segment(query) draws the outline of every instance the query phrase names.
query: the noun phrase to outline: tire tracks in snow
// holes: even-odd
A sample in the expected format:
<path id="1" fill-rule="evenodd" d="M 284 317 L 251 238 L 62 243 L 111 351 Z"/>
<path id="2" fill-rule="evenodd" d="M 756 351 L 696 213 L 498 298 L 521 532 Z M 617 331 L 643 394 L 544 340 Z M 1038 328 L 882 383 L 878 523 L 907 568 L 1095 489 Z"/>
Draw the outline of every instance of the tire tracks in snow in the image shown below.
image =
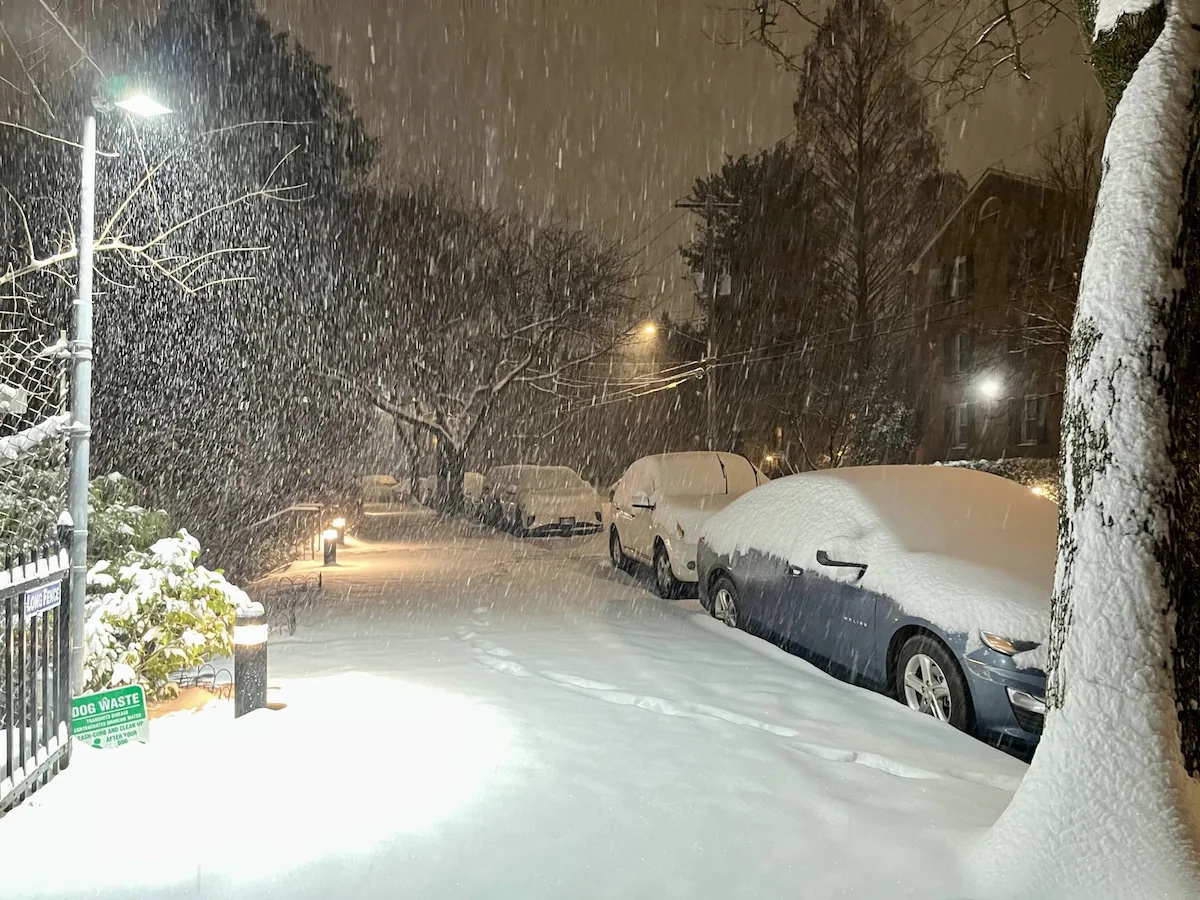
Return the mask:
<path id="1" fill-rule="evenodd" d="M 875 753 L 843 749 L 801 740 L 802 733 L 794 728 L 767 722 L 717 706 L 686 701 L 676 701 L 652 695 L 624 691 L 617 686 L 569 674 L 532 669 L 517 660 L 512 652 L 482 637 L 477 630 L 488 627 L 488 608 L 479 606 L 469 618 L 471 626 L 456 629 L 455 638 L 472 648 L 477 663 L 498 673 L 515 677 L 540 679 L 576 694 L 611 704 L 640 708 L 658 714 L 684 718 L 713 720 L 766 732 L 786 740 L 790 749 L 814 758 L 830 762 L 861 765 L 896 777 L 914 780 L 934 780 L 947 778 L 1012 791 L 1017 787 L 1011 778 L 966 772 L 939 772 L 915 766 Z"/>

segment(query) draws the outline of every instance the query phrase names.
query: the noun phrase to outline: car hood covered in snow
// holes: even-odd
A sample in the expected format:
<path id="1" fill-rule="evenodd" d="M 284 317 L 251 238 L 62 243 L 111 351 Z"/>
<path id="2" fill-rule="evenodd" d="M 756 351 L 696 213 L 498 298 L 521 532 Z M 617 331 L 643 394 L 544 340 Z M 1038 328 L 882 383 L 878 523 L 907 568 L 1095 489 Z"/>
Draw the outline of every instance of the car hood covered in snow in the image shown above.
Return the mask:
<path id="1" fill-rule="evenodd" d="M 704 495 L 679 495 L 667 497 L 659 501 L 654 512 L 655 520 L 663 530 L 673 536 L 677 536 L 677 526 L 684 530 L 684 539 L 692 543 L 696 542 L 703 526 L 716 513 L 730 505 L 738 496 L 723 493 Z"/>
<path id="2" fill-rule="evenodd" d="M 973 644 L 982 629 L 1015 640 L 1042 642 L 1047 640 L 1056 544 L 1057 512 L 1054 504 L 1014 482 L 978 471 L 921 466 L 877 466 L 807 473 L 777 480 L 745 496 L 709 521 L 704 531 L 707 543 L 719 554 L 730 555 L 753 549 L 825 575 L 814 556 L 822 549 L 835 559 L 868 564 L 859 586 L 893 598 L 907 614 L 930 621 L 947 632 L 964 633 Z"/>
<path id="3" fill-rule="evenodd" d="M 600 511 L 600 502 L 597 493 L 592 490 L 561 493 L 541 491 L 526 492 L 518 491 L 517 501 L 526 515 L 534 515 L 540 518 L 549 517 L 574 517 L 581 520 L 594 518 L 595 514 Z"/>

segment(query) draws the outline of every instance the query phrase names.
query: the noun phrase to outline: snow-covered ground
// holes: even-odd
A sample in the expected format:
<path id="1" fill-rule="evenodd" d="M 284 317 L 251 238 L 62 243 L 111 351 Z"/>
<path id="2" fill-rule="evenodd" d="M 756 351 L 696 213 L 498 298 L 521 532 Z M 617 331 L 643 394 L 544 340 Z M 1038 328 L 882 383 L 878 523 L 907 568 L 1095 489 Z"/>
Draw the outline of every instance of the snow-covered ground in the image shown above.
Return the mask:
<path id="1" fill-rule="evenodd" d="M 957 896 L 957 859 L 1005 807 L 1026 766 L 888 699 L 844 685 L 771 646 L 712 622 L 692 601 L 667 605 L 606 562 L 603 538 L 525 541 L 415 513 L 398 518 L 399 540 L 344 549 L 320 608 L 303 614 L 295 637 L 271 637 L 271 695 L 286 706 L 234 721 L 227 702 L 153 721 L 150 743 L 101 752 L 78 747 L 71 769 L 0 823 L 0 897 L 648 897 L 948 898 Z"/>

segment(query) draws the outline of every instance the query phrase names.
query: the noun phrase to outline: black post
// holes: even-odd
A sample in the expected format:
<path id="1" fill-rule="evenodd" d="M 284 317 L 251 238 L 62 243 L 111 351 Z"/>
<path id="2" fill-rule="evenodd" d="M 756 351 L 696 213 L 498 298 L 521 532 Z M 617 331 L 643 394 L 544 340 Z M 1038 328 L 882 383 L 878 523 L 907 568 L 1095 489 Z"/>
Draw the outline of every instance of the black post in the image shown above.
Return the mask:
<path id="1" fill-rule="evenodd" d="M 337 565 L 337 551 L 338 539 L 336 530 L 329 529 L 322 533 L 323 545 L 323 565 L 328 566 Z"/>
<path id="2" fill-rule="evenodd" d="M 236 615 L 234 631 L 234 672 L 235 718 L 266 706 L 268 658 L 268 627 L 264 607 L 255 601 L 246 611 Z"/>
<path id="3" fill-rule="evenodd" d="M 13 603 L 15 595 L 10 594 L 4 598 L 4 617 L 5 621 L 4 646 L 5 736 L 6 740 L 4 766 L 0 771 L 5 778 L 17 768 L 13 758 L 15 701 L 13 671 Z M 6 562 L 6 567 L 11 571 L 11 557 Z"/>

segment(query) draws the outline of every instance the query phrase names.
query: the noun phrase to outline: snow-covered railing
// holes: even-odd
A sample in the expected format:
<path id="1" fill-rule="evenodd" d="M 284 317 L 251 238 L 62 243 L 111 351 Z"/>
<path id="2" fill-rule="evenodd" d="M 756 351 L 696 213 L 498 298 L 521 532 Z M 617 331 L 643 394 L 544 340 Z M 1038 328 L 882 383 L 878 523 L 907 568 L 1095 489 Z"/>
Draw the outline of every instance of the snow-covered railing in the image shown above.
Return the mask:
<path id="1" fill-rule="evenodd" d="M 46 545 L 39 549 L 10 555 L 0 576 L 0 611 L 3 652 L 0 656 L 0 799 L 0 817 L 46 783 L 68 762 L 70 749 L 69 732 L 71 701 L 69 683 L 69 609 L 65 580 L 68 570 L 67 550 L 56 545 Z"/>

